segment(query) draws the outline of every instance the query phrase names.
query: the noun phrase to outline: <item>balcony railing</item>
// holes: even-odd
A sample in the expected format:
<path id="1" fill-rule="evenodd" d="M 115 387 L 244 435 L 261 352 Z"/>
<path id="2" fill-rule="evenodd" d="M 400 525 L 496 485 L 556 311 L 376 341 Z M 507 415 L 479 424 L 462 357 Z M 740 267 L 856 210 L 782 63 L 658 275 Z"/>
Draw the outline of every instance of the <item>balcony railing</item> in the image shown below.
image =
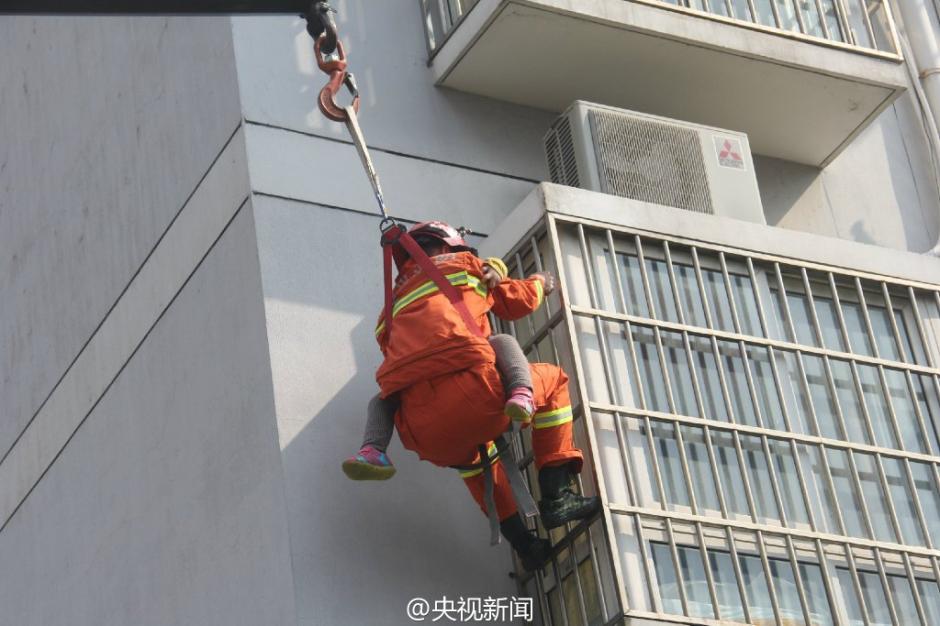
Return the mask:
<path id="1" fill-rule="evenodd" d="M 900 55 L 895 28 L 889 5 L 882 0 L 622 0 L 639 2 L 672 10 L 678 10 L 747 27 L 796 36 L 810 41 L 825 42 Z M 478 0 L 420 0 L 431 57 L 471 9 L 477 4 Z"/>

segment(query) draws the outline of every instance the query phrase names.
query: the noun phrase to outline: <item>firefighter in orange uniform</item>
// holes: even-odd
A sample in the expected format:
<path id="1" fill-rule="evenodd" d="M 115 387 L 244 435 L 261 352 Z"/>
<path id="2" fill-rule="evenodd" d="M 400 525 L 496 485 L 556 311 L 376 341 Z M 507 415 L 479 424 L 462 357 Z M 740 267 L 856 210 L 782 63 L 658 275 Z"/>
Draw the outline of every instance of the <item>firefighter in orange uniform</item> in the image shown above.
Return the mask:
<path id="1" fill-rule="evenodd" d="M 383 316 L 376 330 L 377 338 L 385 358 L 376 375 L 383 398 L 397 398 L 399 407 L 394 420 L 404 446 L 438 466 L 465 466 L 479 463 L 478 445 L 485 444 L 492 451 L 495 500 L 502 532 L 530 571 L 547 559 L 551 545 L 528 531 L 517 511 L 508 480 L 495 453 L 493 440 L 510 428 L 510 419 L 504 414 L 505 394 L 488 337 L 491 332 L 487 314 L 491 310 L 499 319 L 516 320 L 536 310 L 555 283 L 548 273 L 540 273 L 523 280 L 507 279 L 488 289 L 485 280 L 483 263 L 457 230 L 441 222 L 427 222 L 410 228 L 409 233 L 450 283 L 456 287 L 483 336 L 470 330 L 459 312 L 398 243 L 393 250 L 398 273 L 393 294 L 392 332 L 387 332 Z M 535 412 L 531 421 L 533 449 L 542 497 L 538 505 L 544 527 L 551 528 L 592 515 L 600 506 L 597 498 L 578 495 L 571 486 L 573 476 L 582 469 L 582 452 L 573 445 L 572 416 L 566 374 L 557 366 L 539 363 L 531 365 Z M 468 488 L 485 514 L 484 479 L 482 468 L 460 472 Z"/>

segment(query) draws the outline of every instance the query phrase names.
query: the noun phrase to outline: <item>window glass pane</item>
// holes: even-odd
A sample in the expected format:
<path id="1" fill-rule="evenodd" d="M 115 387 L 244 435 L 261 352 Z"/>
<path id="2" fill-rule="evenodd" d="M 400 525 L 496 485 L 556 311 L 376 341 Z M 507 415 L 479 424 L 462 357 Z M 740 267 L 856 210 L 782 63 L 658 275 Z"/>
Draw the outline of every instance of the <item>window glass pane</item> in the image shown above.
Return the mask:
<path id="1" fill-rule="evenodd" d="M 639 262 L 636 256 L 618 253 L 618 258 L 622 264 L 620 270 L 627 310 L 628 314 L 646 318 L 650 317 L 647 301 L 639 267 Z"/>
<path id="2" fill-rule="evenodd" d="M 711 598 L 709 593 L 700 551 L 696 548 L 688 547 L 679 547 L 679 557 L 689 609 L 690 616 L 710 618 L 714 616 Z"/>
<path id="3" fill-rule="evenodd" d="M 830 389 L 824 369 L 822 358 L 804 354 L 803 359 L 806 376 L 812 400 L 812 404 L 818 424 L 821 436 L 829 438 L 842 439 L 841 429 L 837 425 L 836 406 L 832 398 Z"/>
<path id="4" fill-rule="evenodd" d="M 794 4 L 794 0 L 774 0 L 780 18 L 781 24 L 778 26 L 783 29 L 795 32 L 799 32 L 800 28 L 796 15 Z"/>
<path id="5" fill-rule="evenodd" d="M 791 423 L 791 428 L 796 432 L 806 434 L 816 434 L 811 426 L 812 420 L 810 400 L 806 395 L 796 353 L 784 351 L 776 351 L 778 372 L 780 376 L 783 393 Z"/>
<path id="6" fill-rule="evenodd" d="M 901 355 L 888 317 L 886 308 L 869 305 L 868 309 L 873 331 L 878 348 L 880 358 L 897 361 L 901 360 Z"/>
<path id="7" fill-rule="evenodd" d="M 679 321 L 672 289 L 668 274 L 667 264 L 663 261 L 646 257 L 647 274 L 653 296 L 656 319 L 673 322 Z"/>
<path id="8" fill-rule="evenodd" d="M 589 626 L 604 624 L 603 613 L 597 584 L 597 580 L 594 576 L 591 559 L 588 558 L 581 561 L 578 566 L 578 570 L 582 586 L 582 590 L 584 597 L 585 611 Z"/>
<path id="9" fill-rule="evenodd" d="M 564 596 L 567 620 L 568 624 L 576 624 L 581 622 L 580 601 L 577 590 L 577 580 L 573 574 L 569 574 L 562 580 L 562 587 Z"/>
<path id="10" fill-rule="evenodd" d="M 752 495 L 757 511 L 758 516 L 767 520 L 779 521 L 779 514 L 772 487 L 772 483 L 766 457 L 759 438 L 754 436 L 741 435 L 740 440 L 748 467 L 748 476 L 752 489 Z"/>
<path id="11" fill-rule="evenodd" d="M 878 574 L 874 572 L 860 571 L 858 573 L 864 599 L 872 626 L 890 626 L 892 623 L 885 593 Z"/>
<path id="12" fill-rule="evenodd" d="M 796 524 L 809 524 L 809 518 L 801 489 L 796 467 L 789 444 L 783 441 L 770 439 L 769 444 L 774 461 L 774 465 L 781 493 L 781 497 L 790 525 Z"/>
<path id="13" fill-rule="evenodd" d="M 702 268 L 703 279 L 711 313 L 713 325 L 716 329 L 732 332 L 735 330 L 723 274 L 719 271 Z"/>
<path id="14" fill-rule="evenodd" d="M 749 276 L 733 273 L 728 273 L 735 301 L 736 310 L 742 333 L 755 336 L 764 336 L 752 283 Z"/>
<path id="15" fill-rule="evenodd" d="M 769 303 L 767 308 L 768 316 L 774 321 L 771 325 L 771 338 L 782 341 L 793 341 L 789 329 L 787 313 L 784 309 L 784 303 L 777 285 L 775 273 L 768 269 L 766 274 L 768 283 L 768 291 L 769 296 L 765 299 Z"/>
<path id="16" fill-rule="evenodd" d="M 750 516 L 748 505 L 745 495 L 742 469 L 739 463 L 738 458 L 731 434 L 715 431 L 712 436 L 722 488 L 729 514 L 735 514 L 743 516 Z"/>
<path id="17" fill-rule="evenodd" d="M 701 296 L 693 266 L 675 263 L 674 270 L 686 324 L 703 327 L 707 327 Z"/>
<path id="18" fill-rule="evenodd" d="M 720 508 L 715 480 L 712 470 L 704 440 L 704 433 L 702 429 L 693 427 L 681 426 L 683 436 L 686 449 L 686 457 L 693 483 L 693 491 L 696 497 L 696 502 L 700 508 L 708 509 L 719 512 Z"/>
<path id="19" fill-rule="evenodd" d="M 851 344 L 852 352 L 869 356 L 874 356 L 869 335 L 867 329 L 861 307 L 858 303 L 844 300 L 841 301 L 843 311 L 843 315 Z"/>
<path id="20" fill-rule="evenodd" d="M 847 431 L 846 435 L 849 440 L 860 443 L 870 443 L 860 400 L 857 391 L 851 367 L 848 362 L 837 359 L 829 359 L 834 383 L 836 387 L 844 424 Z"/>
<path id="21" fill-rule="evenodd" d="M 877 370 L 874 366 L 858 364 L 858 371 L 866 405 L 876 439 L 875 443 L 880 446 L 894 448 L 898 447 L 897 437 L 891 424 L 891 419 Z"/>
<path id="22" fill-rule="evenodd" d="M 923 607 L 928 624 L 940 624 L 940 588 L 935 580 L 917 579 L 916 582 Z"/>
<path id="23" fill-rule="evenodd" d="M 840 512 L 846 527 L 846 533 L 851 536 L 864 538 L 868 538 L 868 533 L 861 514 L 861 499 L 856 491 L 853 479 L 850 477 L 848 460 L 845 452 L 840 450 L 826 449 L 827 454 L 834 484 Z"/>
<path id="24" fill-rule="evenodd" d="M 910 624 L 915 625 L 920 623 L 919 618 L 914 601 L 913 593 L 908 577 L 889 575 L 887 577 L 896 613 L 900 624 Z"/>
<path id="25" fill-rule="evenodd" d="M 923 356 L 923 345 L 917 338 L 916 325 L 913 333 L 909 331 L 907 321 L 901 310 L 895 309 L 894 313 L 895 323 L 902 342 L 901 346 L 903 361 L 911 363 L 925 364 Z M 915 358 L 913 354 L 921 355 L 921 358 Z M 915 346 L 913 341 L 918 341 Z M 910 304 L 907 309 L 910 310 Z"/>
<path id="26" fill-rule="evenodd" d="M 722 363 L 736 422 L 753 426 L 757 426 L 756 416 L 754 410 L 749 388 L 744 364 L 738 344 L 727 342 L 719 342 L 719 350 L 722 357 Z"/>
<path id="27" fill-rule="evenodd" d="M 690 336 L 690 342 L 706 415 L 704 417 L 715 420 L 731 422 L 725 402 L 717 363 L 712 346 L 711 341 L 703 337 Z"/>
<path id="28" fill-rule="evenodd" d="M 739 555 L 740 564 L 744 585 L 752 620 L 761 623 L 774 624 L 775 620 L 766 577 L 760 559 L 754 556 Z"/>
<path id="29" fill-rule="evenodd" d="M 829 39 L 836 41 L 844 41 L 844 39 L 837 12 L 833 0 L 821 0 L 821 4 L 823 8 L 825 19 L 829 32 Z"/>
<path id="30" fill-rule="evenodd" d="M 859 475 L 859 479 L 863 493 L 863 497 L 868 513 L 869 519 L 873 527 L 877 539 L 884 541 L 896 542 L 898 539 L 894 531 L 888 509 L 889 505 L 881 485 L 875 459 L 872 455 L 861 453 L 854 453 L 854 458 Z"/>
<path id="31" fill-rule="evenodd" d="M 768 349 L 750 345 L 747 350 L 753 381 L 758 399 L 764 427 L 779 430 L 787 430 L 780 401 L 769 360 Z"/>
<path id="32" fill-rule="evenodd" d="M 906 473 L 901 460 L 883 456 L 882 461 L 896 516 L 901 529 L 903 542 L 913 545 L 923 546 L 926 542 L 914 507 L 913 496 L 909 490 Z"/>
<path id="33" fill-rule="evenodd" d="M 651 543 L 653 561 L 658 584 L 657 587 L 663 607 L 664 613 L 682 615 L 683 613 L 676 573 L 669 547 L 661 543 Z"/>
<path id="34" fill-rule="evenodd" d="M 814 300 L 818 320 L 822 331 L 825 347 L 832 350 L 847 351 L 835 308 L 834 301 L 829 298 L 815 297 Z"/>
<path id="35" fill-rule="evenodd" d="M 647 405 L 647 409 L 666 413 L 670 411 L 666 395 L 663 372 L 652 329 L 633 325 L 632 330 L 637 359 L 640 370 L 640 378 L 643 384 Z"/>
<path id="36" fill-rule="evenodd" d="M 863 612 L 850 571 L 844 568 L 839 568 L 836 570 L 839 589 L 839 593 L 849 621 L 849 626 L 864 626 Z"/>
<path id="37" fill-rule="evenodd" d="M 841 534 L 836 512 L 839 506 L 830 490 L 823 463 L 823 458 L 819 447 L 812 445 L 799 444 L 798 449 L 810 500 L 817 523 L 821 526 L 820 530 L 834 534 Z"/>
<path id="38" fill-rule="evenodd" d="M 671 423 L 658 422 L 654 420 L 651 424 L 659 463 L 659 467 L 663 481 L 666 494 L 667 502 L 672 505 L 689 506 L 689 498 L 675 434 L 674 427 Z"/>
<path id="39" fill-rule="evenodd" d="M 940 438 L 938 438 L 937 425 L 940 420 L 940 398 L 937 394 L 937 386 L 933 377 L 928 375 L 912 374 L 916 397 L 921 413 L 928 428 L 935 453 L 940 449 Z"/>
<path id="40" fill-rule="evenodd" d="M 798 0 L 798 5 L 803 16 L 804 24 L 806 28 L 806 34 L 817 37 L 824 37 L 824 33 L 820 21 L 820 17 L 816 6 L 813 0 Z"/>
<path id="41" fill-rule="evenodd" d="M 749 10 L 746 0 L 732 0 L 733 9 L 735 18 L 746 21 L 754 21 Z"/>
<path id="42" fill-rule="evenodd" d="M 787 301 L 790 313 L 797 337 L 796 338 L 797 343 L 813 346 L 818 346 L 818 343 L 812 321 L 812 318 L 808 301 L 804 295 L 787 292 Z"/>
<path id="43" fill-rule="evenodd" d="M 554 624 L 564 624 L 564 618 L 562 614 L 560 595 L 559 587 L 555 587 L 550 591 L 548 593 L 549 608 L 551 616 L 551 622 Z"/>
<path id="44" fill-rule="evenodd" d="M 661 337 L 670 379 L 669 382 L 673 400 L 675 404 L 675 412 L 681 415 L 700 417 L 695 397 L 693 383 L 687 355 L 681 334 L 662 330 Z"/>
<path id="45" fill-rule="evenodd" d="M 789 560 L 769 559 L 772 580 L 782 622 L 787 623 L 804 623 L 801 603 L 791 562 Z"/>
<path id="46" fill-rule="evenodd" d="M 708 554 L 714 583 L 716 588 L 721 618 L 727 620 L 744 621 L 744 614 L 742 602 L 734 571 L 731 555 L 726 552 L 721 552 L 710 549 Z"/>
<path id="47" fill-rule="evenodd" d="M 604 323 L 602 332 L 606 331 L 608 355 L 612 370 L 608 380 L 598 380 L 601 376 L 589 377 L 589 392 L 592 398 L 602 399 L 610 394 L 607 383 L 612 383 L 614 390 L 613 402 L 627 406 L 642 408 L 640 402 L 640 391 L 626 334 L 623 325 L 616 323 Z M 589 363 L 596 363 L 600 369 L 604 365 L 599 360 L 591 357 L 591 352 L 600 352 L 600 345 L 593 336 L 596 332 L 596 325 L 583 318 L 578 321 L 578 338 L 582 351 L 582 358 Z"/>
<path id="48" fill-rule="evenodd" d="M 906 450 L 925 453 L 929 453 L 922 432 L 915 405 L 908 386 L 906 377 L 903 372 L 889 368 L 883 369 L 889 391 L 891 404 L 898 422 L 898 427 L 904 439 L 904 445 Z"/>
<path id="49" fill-rule="evenodd" d="M 848 13 L 847 20 L 856 45 L 861 47 L 872 48 L 873 43 L 867 29 L 863 14 L 865 7 L 863 0 L 845 0 L 844 5 Z"/>
<path id="50" fill-rule="evenodd" d="M 821 570 L 818 564 L 799 562 L 799 568 L 808 603 L 812 626 L 833 626 L 834 622 Z"/>
<path id="51" fill-rule="evenodd" d="M 933 542 L 935 546 L 940 545 L 940 496 L 933 467 L 926 463 L 912 461 L 910 465 L 912 474 L 926 522 Z"/>

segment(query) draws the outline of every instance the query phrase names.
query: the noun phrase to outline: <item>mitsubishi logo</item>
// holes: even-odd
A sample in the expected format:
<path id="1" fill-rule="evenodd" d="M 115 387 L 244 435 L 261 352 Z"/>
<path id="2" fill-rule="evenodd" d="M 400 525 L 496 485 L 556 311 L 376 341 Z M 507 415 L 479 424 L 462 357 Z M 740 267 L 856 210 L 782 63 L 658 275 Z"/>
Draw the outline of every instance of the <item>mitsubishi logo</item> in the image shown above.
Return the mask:
<path id="1" fill-rule="evenodd" d="M 723 167 L 742 170 L 746 169 L 745 163 L 742 154 L 741 141 L 736 138 L 713 136 L 715 148 L 719 165 Z"/>

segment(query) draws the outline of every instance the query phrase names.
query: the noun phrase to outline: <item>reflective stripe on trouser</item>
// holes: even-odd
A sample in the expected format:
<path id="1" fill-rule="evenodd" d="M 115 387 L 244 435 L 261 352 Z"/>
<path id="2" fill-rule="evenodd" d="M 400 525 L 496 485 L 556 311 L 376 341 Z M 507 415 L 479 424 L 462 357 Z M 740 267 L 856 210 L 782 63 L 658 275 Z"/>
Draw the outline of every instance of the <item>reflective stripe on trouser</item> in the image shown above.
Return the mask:
<path id="1" fill-rule="evenodd" d="M 479 458 L 477 447 L 481 442 L 491 442 L 510 427 L 510 419 L 503 414 L 505 399 L 496 366 L 489 365 L 471 370 L 463 370 L 414 385 L 401 393 L 402 407 L 396 417 L 400 437 L 405 447 L 418 453 L 421 458 L 442 466 L 471 465 Z M 532 432 L 532 444 L 537 468 L 570 462 L 572 471 L 580 472 L 583 454 L 574 446 L 567 384 L 569 379 L 559 367 L 547 364 L 530 364 L 536 413 L 544 418 Z M 501 520 L 517 512 L 509 484 L 501 463 L 493 465 L 496 506 Z M 483 511 L 484 479 L 482 472 L 465 478 L 465 483 Z"/>

